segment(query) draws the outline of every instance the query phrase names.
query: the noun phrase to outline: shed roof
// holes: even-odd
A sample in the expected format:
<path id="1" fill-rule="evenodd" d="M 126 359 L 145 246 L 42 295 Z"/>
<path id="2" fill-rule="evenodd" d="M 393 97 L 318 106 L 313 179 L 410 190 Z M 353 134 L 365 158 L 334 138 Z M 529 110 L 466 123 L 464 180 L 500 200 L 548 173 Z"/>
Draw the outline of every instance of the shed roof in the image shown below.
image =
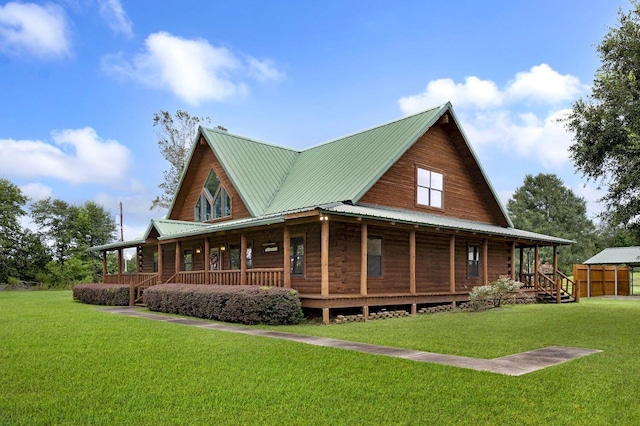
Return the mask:
<path id="1" fill-rule="evenodd" d="M 632 246 L 630 247 L 621 247 L 607 248 L 592 257 L 584 262 L 582 263 L 589 265 L 619 265 L 621 264 L 633 266 L 640 266 L 640 247 L 636 246 Z"/>

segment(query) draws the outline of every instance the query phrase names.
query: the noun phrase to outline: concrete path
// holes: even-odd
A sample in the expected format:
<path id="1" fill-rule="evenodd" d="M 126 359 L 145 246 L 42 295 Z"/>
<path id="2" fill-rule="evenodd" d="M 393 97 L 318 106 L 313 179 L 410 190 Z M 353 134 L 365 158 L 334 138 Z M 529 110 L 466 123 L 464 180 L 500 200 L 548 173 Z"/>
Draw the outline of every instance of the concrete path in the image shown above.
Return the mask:
<path id="1" fill-rule="evenodd" d="M 135 307 L 110 307 L 100 309 L 108 312 L 141 318 L 222 331 L 288 340 L 312 345 L 331 347 L 378 355 L 400 358 L 421 362 L 440 364 L 513 376 L 519 376 L 595 353 L 601 352 L 600 350 L 555 346 L 540 349 L 493 359 L 485 359 L 443 354 L 353 342 L 321 337 L 243 327 L 225 324 L 157 314 L 151 313 L 143 308 Z"/>

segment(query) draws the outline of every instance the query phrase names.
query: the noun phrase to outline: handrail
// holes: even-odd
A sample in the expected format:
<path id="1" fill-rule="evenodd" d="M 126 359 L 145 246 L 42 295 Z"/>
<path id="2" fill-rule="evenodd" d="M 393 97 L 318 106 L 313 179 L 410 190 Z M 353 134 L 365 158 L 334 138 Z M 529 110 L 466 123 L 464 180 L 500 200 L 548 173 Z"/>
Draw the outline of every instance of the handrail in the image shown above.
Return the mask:
<path id="1" fill-rule="evenodd" d="M 157 279 L 157 273 L 149 274 L 150 276 L 139 283 L 133 287 L 133 302 L 132 306 L 141 301 L 143 297 L 143 290 L 151 286 L 152 285 L 147 285 Z M 130 296 L 130 301 L 131 303 L 131 294 Z"/>
<path id="2" fill-rule="evenodd" d="M 577 299 L 576 295 L 577 289 L 576 283 L 572 280 L 566 275 L 560 271 L 559 270 L 555 272 L 561 277 L 560 283 L 561 281 L 561 289 L 566 293 L 570 295 L 575 299 Z M 571 287 L 570 289 L 568 288 Z"/>

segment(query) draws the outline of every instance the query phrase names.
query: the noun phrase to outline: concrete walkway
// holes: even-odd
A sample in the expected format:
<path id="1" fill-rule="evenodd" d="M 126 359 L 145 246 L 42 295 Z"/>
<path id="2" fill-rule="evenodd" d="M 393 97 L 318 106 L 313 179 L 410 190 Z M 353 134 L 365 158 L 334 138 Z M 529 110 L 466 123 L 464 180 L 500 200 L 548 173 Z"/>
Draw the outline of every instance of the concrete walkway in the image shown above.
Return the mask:
<path id="1" fill-rule="evenodd" d="M 287 340 L 318 346 L 331 347 L 378 355 L 400 358 L 420 362 L 440 364 L 513 376 L 519 376 L 595 353 L 601 352 L 600 350 L 555 346 L 540 349 L 493 359 L 485 359 L 443 354 L 353 342 L 321 337 L 243 327 L 225 324 L 150 313 L 147 309 L 136 307 L 110 307 L 100 309 L 112 313 L 147 319 L 236 333 Z"/>

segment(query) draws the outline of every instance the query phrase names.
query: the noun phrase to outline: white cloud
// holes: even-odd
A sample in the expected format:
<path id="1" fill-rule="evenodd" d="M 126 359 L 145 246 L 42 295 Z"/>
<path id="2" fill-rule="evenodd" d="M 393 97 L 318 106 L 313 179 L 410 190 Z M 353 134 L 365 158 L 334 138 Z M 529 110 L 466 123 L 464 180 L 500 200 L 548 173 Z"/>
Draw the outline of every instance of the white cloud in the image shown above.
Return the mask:
<path id="1" fill-rule="evenodd" d="M 429 82 L 424 92 L 417 95 L 403 97 L 398 101 L 402 110 L 406 114 L 413 114 L 450 101 L 455 107 L 467 107 L 486 108 L 501 105 L 503 100 L 503 95 L 494 82 L 471 76 L 466 78 L 464 83 L 455 83 L 451 78 L 440 79 Z"/>
<path id="2" fill-rule="evenodd" d="M 20 55 L 26 52 L 38 57 L 63 57 L 70 55 L 70 42 L 65 14 L 62 8 L 53 4 L 47 4 L 42 6 L 32 3 L 24 3 L 10 2 L 3 6 L 0 5 L 0 51 L 15 55 Z"/>
<path id="3" fill-rule="evenodd" d="M 196 105 L 206 101 L 221 101 L 248 94 L 248 86 L 241 80 L 244 75 L 263 81 L 283 79 L 284 74 L 277 70 L 270 61 L 259 61 L 251 57 L 245 63 L 225 47 L 214 47 L 207 40 L 201 39 L 190 40 L 175 36 L 166 32 L 159 32 L 149 35 L 145 42 L 145 50 L 129 61 L 121 54 L 106 56 L 103 61 L 103 67 L 106 71 L 127 77 L 153 88 L 169 90 L 190 104 Z"/>
<path id="4" fill-rule="evenodd" d="M 533 158 L 547 168 L 559 167 L 569 161 L 568 149 L 572 141 L 571 136 L 558 120 L 568 112 L 568 110 L 550 111 L 542 118 L 531 112 L 517 114 L 512 112 L 503 110 L 490 113 L 486 112 L 473 115 L 465 122 L 465 130 L 473 144 L 477 146 L 495 145 L 506 151 L 511 151 L 521 157 Z"/>
<path id="5" fill-rule="evenodd" d="M 505 89 L 506 95 L 515 100 L 532 100 L 551 104 L 569 101 L 573 100 L 586 89 L 586 86 L 581 84 L 578 78 L 569 74 L 563 75 L 554 70 L 547 64 L 542 64 L 537 66 L 532 67 L 529 71 L 517 73 L 514 80 L 509 83 Z"/>
<path id="6" fill-rule="evenodd" d="M 50 197 L 54 197 L 53 189 L 47 186 L 40 183 L 31 183 L 24 185 L 20 186 L 21 192 L 29 198 L 31 202 L 35 202 L 43 200 Z"/>
<path id="7" fill-rule="evenodd" d="M 519 72 L 500 90 L 495 82 L 474 77 L 466 77 L 464 83 L 456 83 L 450 79 L 435 80 L 428 83 L 425 91 L 416 95 L 399 98 L 398 103 L 404 114 L 412 114 L 446 102 L 451 101 L 458 114 L 463 118 L 464 128 L 474 146 L 499 148 L 503 151 L 524 158 L 532 159 L 548 169 L 562 167 L 569 162 L 568 149 L 572 142 L 572 135 L 568 133 L 558 119 L 568 112 L 568 104 L 586 90 L 586 86 L 581 84 L 578 78 L 569 74 L 563 75 L 554 70 L 548 64 L 541 64 L 523 72 Z"/>
<path id="8" fill-rule="evenodd" d="M 120 0 L 99 0 L 99 5 L 100 13 L 114 33 L 118 34 L 119 33 L 128 38 L 133 37 L 133 25 L 126 12 L 123 8 Z"/>
<path id="9" fill-rule="evenodd" d="M 277 69 L 274 65 L 273 61 L 269 60 L 261 61 L 249 56 L 247 60 L 249 68 L 249 75 L 257 80 L 262 82 L 271 81 L 277 81 L 281 80 L 285 78 L 285 74 Z"/>
<path id="10" fill-rule="evenodd" d="M 132 160 L 132 155 L 128 148 L 113 140 L 103 140 L 96 134 L 95 130 L 89 127 L 79 129 L 69 129 L 51 133 L 54 144 L 41 141 L 27 140 L 0 139 L 0 150 L 3 154 L 0 158 L 0 168 L 5 174 L 23 177 L 51 177 L 74 184 L 91 183 L 122 183 L 129 170 Z"/>

